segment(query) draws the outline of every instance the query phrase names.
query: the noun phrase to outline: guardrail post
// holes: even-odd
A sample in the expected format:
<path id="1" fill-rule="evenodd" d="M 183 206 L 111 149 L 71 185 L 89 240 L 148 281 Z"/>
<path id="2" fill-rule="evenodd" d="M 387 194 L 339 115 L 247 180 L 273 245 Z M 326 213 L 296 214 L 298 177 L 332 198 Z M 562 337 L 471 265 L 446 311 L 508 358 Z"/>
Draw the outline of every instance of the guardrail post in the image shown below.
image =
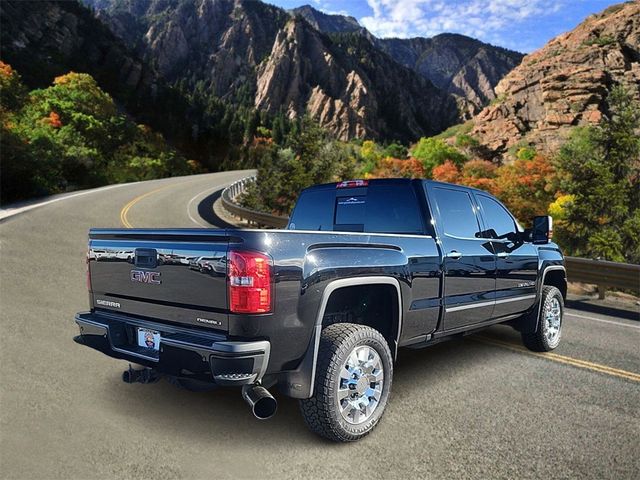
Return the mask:
<path id="1" fill-rule="evenodd" d="M 605 299 L 606 293 L 606 287 L 603 285 L 599 285 L 597 286 L 598 294 L 598 298 L 602 300 L 603 299 Z"/>

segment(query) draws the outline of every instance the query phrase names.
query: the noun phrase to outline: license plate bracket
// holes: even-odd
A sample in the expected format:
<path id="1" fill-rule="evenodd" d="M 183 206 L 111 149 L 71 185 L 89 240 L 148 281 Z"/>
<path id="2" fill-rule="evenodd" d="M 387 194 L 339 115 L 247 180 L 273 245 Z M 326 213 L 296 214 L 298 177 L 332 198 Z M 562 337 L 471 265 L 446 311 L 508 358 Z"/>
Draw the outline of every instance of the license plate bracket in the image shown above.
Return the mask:
<path id="1" fill-rule="evenodd" d="M 156 351 L 159 351 L 160 339 L 161 337 L 160 332 L 148 329 L 142 328 L 137 328 L 137 342 L 138 346 Z"/>

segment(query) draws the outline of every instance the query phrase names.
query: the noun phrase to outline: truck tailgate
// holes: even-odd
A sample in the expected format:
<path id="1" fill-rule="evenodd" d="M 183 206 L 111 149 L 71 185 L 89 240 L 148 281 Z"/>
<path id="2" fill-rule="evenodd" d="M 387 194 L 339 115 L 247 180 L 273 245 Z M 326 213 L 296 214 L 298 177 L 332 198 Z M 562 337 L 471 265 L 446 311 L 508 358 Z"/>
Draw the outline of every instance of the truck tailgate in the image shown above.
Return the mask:
<path id="1" fill-rule="evenodd" d="M 107 310 L 124 314 L 144 316 L 175 323 L 189 324 L 219 330 L 228 330 L 228 310 L 226 268 L 229 234 L 228 230 L 143 230 L 113 230 L 91 229 L 88 257 L 92 306 L 98 310 Z"/>

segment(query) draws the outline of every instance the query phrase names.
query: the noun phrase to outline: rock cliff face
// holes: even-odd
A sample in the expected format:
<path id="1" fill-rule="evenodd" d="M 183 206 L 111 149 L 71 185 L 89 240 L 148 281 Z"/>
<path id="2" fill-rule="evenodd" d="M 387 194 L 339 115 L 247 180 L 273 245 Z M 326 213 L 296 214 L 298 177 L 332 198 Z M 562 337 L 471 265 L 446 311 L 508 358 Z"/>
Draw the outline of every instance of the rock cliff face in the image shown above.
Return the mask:
<path id="1" fill-rule="evenodd" d="M 273 112 L 283 107 L 291 118 L 306 112 L 336 133 L 339 138 L 346 139 L 357 137 L 392 138 L 406 141 L 440 131 L 458 118 L 455 101 L 428 81 L 396 63 L 389 57 L 378 50 L 365 38 L 351 38 L 348 43 L 341 43 L 339 39 L 330 40 L 301 19 L 293 17 L 277 35 L 270 54 L 257 70 L 257 91 L 255 99 L 255 107 Z"/>
<path id="2" fill-rule="evenodd" d="M 184 81 L 191 88 L 201 81 L 210 93 L 219 97 L 230 98 L 251 83 L 256 65 L 268 55 L 277 32 L 283 27 L 290 16 L 282 9 L 259 2 L 248 0 L 187 0 L 179 2 L 168 2 L 161 0 L 126 0 L 119 2 L 112 0 L 86 0 L 96 11 L 96 15 L 118 36 L 131 46 L 165 78 L 172 82 Z M 251 84 L 249 90 L 253 91 L 255 87 Z"/>
<path id="3" fill-rule="evenodd" d="M 493 156 L 501 156 L 512 146 L 520 144 L 533 144 L 539 151 L 554 152 L 564 140 L 573 126 L 597 123 L 607 111 L 607 94 L 616 83 L 624 86 L 640 102 L 640 3 L 634 1 L 610 7 L 601 13 L 588 18 L 573 31 L 558 36 L 541 49 L 525 57 L 521 65 L 508 74 L 496 87 L 497 101 L 480 112 L 474 120 L 475 126 L 471 132 Z"/>

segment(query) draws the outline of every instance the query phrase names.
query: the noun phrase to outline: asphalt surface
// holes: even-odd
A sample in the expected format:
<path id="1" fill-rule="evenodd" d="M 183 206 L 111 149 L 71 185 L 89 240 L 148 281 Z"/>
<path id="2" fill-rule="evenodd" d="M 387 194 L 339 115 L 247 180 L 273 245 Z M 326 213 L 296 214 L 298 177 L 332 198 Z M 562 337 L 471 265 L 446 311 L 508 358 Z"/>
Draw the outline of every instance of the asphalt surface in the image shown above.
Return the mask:
<path id="1" fill-rule="evenodd" d="M 439 344 L 428 349 L 401 351 L 387 413 L 374 433 L 358 443 L 337 445 L 325 441 L 306 430 L 295 401 L 277 394 L 280 403 L 277 415 L 269 421 L 256 421 L 235 389 L 198 394 L 177 389 L 165 382 L 152 385 L 126 385 L 120 379 L 126 364 L 75 344 L 71 338 L 78 333 L 72 315 L 87 308 L 85 277 L 86 234 L 89 227 L 196 227 L 221 220 L 208 216 L 219 189 L 247 173 L 228 172 L 131 184 L 72 196 L 0 221 L 1 254 L 0 261 L 0 477 L 5 478 L 315 478 L 640 478 L 640 325 L 636 311 L 607 316 L 598 311 L 566 310 L 562 345 L 551 355 L 533 355 L 521 348 L 516 332 L 500 325 L 463 340 Z"/>

